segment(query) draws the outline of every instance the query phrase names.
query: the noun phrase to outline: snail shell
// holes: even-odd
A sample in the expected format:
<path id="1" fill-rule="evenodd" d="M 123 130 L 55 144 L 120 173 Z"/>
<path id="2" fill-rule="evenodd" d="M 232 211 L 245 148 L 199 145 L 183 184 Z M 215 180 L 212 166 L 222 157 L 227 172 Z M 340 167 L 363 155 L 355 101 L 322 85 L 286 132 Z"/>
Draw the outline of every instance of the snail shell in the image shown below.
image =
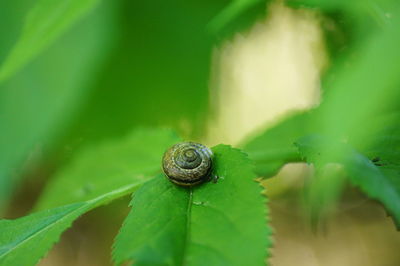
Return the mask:
<path id="1" fill-rule="evenodd" d="M 207 147 L 201 144 L 192 142 L 183 142 L 174 145 L 167 150 L 164 154 L 162 162 L 162 167 L 164 172 L 171 182 L 183 186 L 192 186 L 203 182 L 209 180 L 209 177 L 212 171 L 212 159 L 213 155 L 211 150 Z"/>

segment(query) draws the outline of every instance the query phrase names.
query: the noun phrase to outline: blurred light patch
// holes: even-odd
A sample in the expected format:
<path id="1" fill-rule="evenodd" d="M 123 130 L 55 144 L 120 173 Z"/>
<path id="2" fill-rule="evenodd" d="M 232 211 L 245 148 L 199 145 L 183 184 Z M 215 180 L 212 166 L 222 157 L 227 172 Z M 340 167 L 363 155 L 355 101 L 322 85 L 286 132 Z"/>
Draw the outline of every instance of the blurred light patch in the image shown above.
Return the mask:
<path id="1" fill-rule="evenodd" d="M 327 62 L 322 32 L 319 25 L 318 15 L 310 11 L 289 9 L 280 2 L 274 2 L 268 9 L 269 16 L 267 20 L 259 22 L 247 34 L 237 34 L 232 40 L 225 43 L 214 51 L 214 77 L 211 83 L 210 101 L 212 108 L 212 118 L 209 124 L 207 140 L 209 144 L 225 143 L 236 144 L 246 135 L 255 130 L 270 124 L 289 111 L 294 110 L 307 109 L 317 104 L 320 96 L 319 90 L 320 74 Z"/>

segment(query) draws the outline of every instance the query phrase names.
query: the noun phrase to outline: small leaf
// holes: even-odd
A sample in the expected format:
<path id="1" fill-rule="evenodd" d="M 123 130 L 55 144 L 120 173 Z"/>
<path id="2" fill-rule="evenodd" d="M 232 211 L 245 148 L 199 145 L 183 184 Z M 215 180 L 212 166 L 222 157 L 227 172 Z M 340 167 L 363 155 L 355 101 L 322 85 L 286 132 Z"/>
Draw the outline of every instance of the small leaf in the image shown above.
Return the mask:
<path id="1" fill-rule="evenodd" d="M 207 26 L 209 32 L 213 34 L 224 35 L 227 37 L 254 24 L 256 20 L 262 17 L 266 12 L 268 0 L 231 0 L 231 2 L 220 12 L 213 18 Z"/>
<path id="2" fill-rule="evenodd" d="M 123 261 L 134 260 L 135 265 L 182 265 L 183 257 L 183 252 L 185 245 L 187 230 L 189 201 L 190 195 L 189 190 L 177 186 L 173 184 L 162 175 L 160 175 L 142 186 L 133 196 L 131 204 L 132 209 L 121 228 L 120 232 L 116 238 L 113 253 L 113 257 L 116 263 L 120 265 Z"/>
<path id="3" fill-rule="evenodd" d="M 243 145 L 243 149 L 248 153 L 250 158 L 256 163 L 256 174 L 265 177 L 270 177 L 275 174 L 285 163 L 296 161 L 302 161 L 294 144 L 297 139 L 311 132 L 310 121 L 313 113 L 306 112 L 304 113 L 298 113 L 291 116 L 271 128 L 266 130 L 258 136 L 249 140 Z"/>
<path id="4" fill-rule="evenodd" d="M 77 203 L 39 212 L 14 220 L 0 220 L 0 266 L 15 265 L 25 265 L 23 266 L 35 265 L 59 239 L 61 234 L 70 227 L 73 221 L 86 212 L 96 207 L 107 203 L 112 200 L 131 193 L 136 185 L 129 185 L 115 190 L 88 201 Z"/>
<path id="5" fill-rule="evenodd" d="M 270 238 L 271 233 L 266 220 L 267 216 L 265 200 L 261 194 L 261 189 L 254 180 L 255 176 L 252 170 L 252 164 L 241 151 L 222 145 L 212 148 L 215 155 L 215 166 L 214 173 L 218 175 L 219 179 L 217 183 L 210 182 L 193 188 L 182 188 L 170 183 L 165 177 L 161 176 L 142 186 L 132 199 L 132 209 L 116 239 L 113 255 L 115 261 L 119 264 L 126 261 L 133 261 L 135 265 L 204 265 L 205 257 L 209 265 L 265 265 L 267 254 L 267 249 L 271 244 Z"/>
<path id="6" fill-rule="evenodd" d="M 400 183 L 398 179 L 400 175 L 399 169 L 389 167 L 381 168 L 377 166 L 369 159 L 352 148 L 342 143 L 328 143 L 328 140 L 323 140 L 322 138 L 313 136 L 307 136 L 296 142 L 299 149 L 302 154 L 307 157 L 307 161 L 311 163 L 316 161 L 320 163 L 322 158 L 324 163 L 330 162 L 334 162 L 342 164 L 351 182 L 358 187 L 367 195 L 371 198 L 380 201 L 394 218 L 395 222 L 400 229 Z"/>
<path id="7" fill-rule="evenodd" d="M 345 174 L 341 165 L 335 164 L 328 164 L 320 166 L 314 164 L 315 167 L 313 176 L 306 183 L 304 198 L 304 206 L 306 211 L 309 216 L 312 225 L 314 229 L 317 229 L 320 221 L 327 217 L 332 211 L 336 209 L 338 201 L 342 194 L 342 192 L 346 183 Z"/>
<path id="8" fill-rule="evenodd" d="M 178 141 L 176 134 L 169 130 L 152 130 L 140 129 L 124 139 L 107 143 L 83 152 L 70 167 L 64 170 L 49 186 L 39 204 L 41 208 L 74 202 L 78 203 L 40 212 L 12 221 L 4 220 L 0 222 L 0 231 L 5 233 L 0 236 L 0 265 L 33 265 L 44 255 L 59 238 L 60 234 L 69 227 L 74 220 L 84 213 L 98 206 L 132 192 L 141 184 L 153 177 L 155 173 L 159 172 L 162 154 L 167 147 Z"/>
<path id="9" fill-rule="evenodd" d="M 62 1 L 44 0 L 39 0 L 30 12 L 27 17 L 24 29 L 19 39 L 0 69 L 0 82 L 10 77 L 44 49 L 48 46 L 58 37 L 66 31 L 72 24 L 83 16 L 99 2 L 98 0 L 66 0 Z"/>
<path id="10" fill-rule="evenodd" d="M 261 186 L 255 182 L 256 176 L 253 172 L 253 167 L 252 163 L 245 154 L 238 150 L 225 145 L 217 145 L 213 150 L 215 157 L 215 173 L 219 178 L 217 184 L 208 183 L 193 190 L 189 243 L 186 258 L 189 265 L 203 265 L 205 257 L 211 265 L 266 265 L 267 249 L 271 246 L 270 229 L 267 225 L 268 214 L 265 197 L 261 195 Z"/>
<path id="11" fill-rule="evenodd" d="M 76 112 L 86 100 L 100 64 L 109 50 L 109 44 L 114 35 L 112 34 L 116 27 L 115 16 L 119 4 L 109 1 L 89 14 L 84 21 L 80 21 L 73 29 L 54 42 L 52 46 L 41 54 L 39 60 L 34 60 L 17 75 L 12 77 L 0 85 L 0 215 L 13 195 L 14 190 L 18 187 L 25 177 L 30 176 L 25 174 L 28 167 L 32 165 L 37 166 L 48 160 L 49 150 L 55 151 L 55 143 L 63 143 L 60 150 L 65 151 L 65 147 L 72 145 L 59 140 L 61 135 L 68 134 L 66 130 L 70 125 Z M 0 11 L 3 25 L 16 24 L 7 20 L 7 14 L 14 18 L 15 13 L 10 8 L 12 4 L 7 1 L 0 1 Z M 0 40 L 1 45 L 9 42 L 14 35 L 10 27 L 9 31 L 3 30 Z M 38 1 L 22 1 L 30 6 Z M 52 1 L 57 4 L 65 1 Z M 20 13 L 21 7 L 16 7 Z M 45 17 L 49 14 L 40 14 Z"/>
<path id="12" fill-rule="evenodd" d="M 148 129 L 139 129 L 126 137 L 115 141 L 111 141 L 85 150 L 75 158 L 72 164 L 59 173 L 55 178 L 50 181 L 38 203 L 37 209 L 43 209 L 86 200 L 91 199 L 117 188 L 127 185 L 135 184 L 138 186 L 148 180 L 161 170 L 161 161 L 162 155 L 168 147 L 179 141 L 177 136 L 172 130 Z"/>
<path id="13" fill-rule="evenodd" d="M 345 167 L 348 172 L 350 180 L 356 185 L 360 187 L 360 189 L 370 197 L 379 201 L 385 206 L 388 211 L 393 217 L 399 230 L 400 228 L 400 188 L 398 179 L 400 178 L 399 169 L 394 169 L 386 168 L 381 169 L 373 164 L 370 160 L 354 150 L 345 162 Z"/>

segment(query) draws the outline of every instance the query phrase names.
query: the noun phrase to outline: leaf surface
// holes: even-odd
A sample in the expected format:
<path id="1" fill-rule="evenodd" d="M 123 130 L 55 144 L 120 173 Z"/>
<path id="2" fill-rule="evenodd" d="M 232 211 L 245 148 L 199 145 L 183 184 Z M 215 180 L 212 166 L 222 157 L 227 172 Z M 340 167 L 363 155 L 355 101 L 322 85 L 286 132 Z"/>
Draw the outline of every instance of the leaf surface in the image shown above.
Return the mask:
<path id="1" fill-rule="evenodd" d="M 114 190 L 91 200 L 72 204 L 38 212 L 15 220 L 0 220 L 0 266 L 15 265 L 35 265 L 59 239 L 61 234 L 70 227 L 73 221 L 86 212 L 100 205 L 106 204 L 108 202 L 132 192 L 136 185 L 129 185 Z"/>
<path id="2" fill-rule="evenodd" d="M 36 167 L 52 149 L 57 139 L 64 134 L 73 116 L 87 97 L 91 81 L 109 48 L 115 26 L 116 2 L 109 2 L 104 5 L 99 5 L 96 12 L 92 12 L 82 21 L 61 37 L 35 60 L 22 69 L 20 73 L 0 84 L 0 200 L 0 212 L 23 177 L 23 167 L 27 165 Z M 0 17 L 2 17 L 4 26 L 14 23 L 6 20 L 10 3 L 0 3 Z M 10 42 L 11 34 L 8 29 L 0 36 L 0 44 Z M 64 1 L 53 1 L 56 4 Z M 66 144 L 62 147 L 65 151 Z"/>
<path id="3" fill-rule="evenodd" d="M 134 261 L 135 265 L 182 265 L 187 231 L 188 213 L 190 194 L 187 189 L 178 187 L 167 180 L 163 175 L 160 175 L 143 185 L 133 196 L 131 204 L 132 209 L 120 230 L 120 232 L 116 238 L 113 253 L 113 257 L 116 263 L 120 264 L 126 260 L 130 260 Z"/>
<path id="4" fill-rule="evenodd" d="M 230 37 L 231 35 L 249 27 L 253 25 L 256 21 L 264 16 L 267 10 L 267 3 L 271 2 L 267 0 L 232 0 L 229 4 L 218 13 L 209 23 L 207 27 L 211 33 L 226 37 Z"/>
<path id="5" fill-rule="evenodd" d="M 19 39 L 0 69 L 0 83 L 16 72 L 49 45 L 58 37 L 62 34 L 75 22 L 83 16 L 99 2 L 98 0 L 67 0 L 61 1 L 43 0 L 39 0 L 28 14 L 24 28 Z"/>
<path id="6" fill-rule="evenodd" d="M 138 129 L 133 132 L 124 138 L 108 142 L 82 151 L 69 166 L 64 169 L 50 181 L 38 203 L 37 208 L 44 209 L 71 203 L 88 200 L 123 186 L 135 184 L 139 186 L 161 171 L 161 159 L 164 152 L 168 147 L 180 141 L 173 131 L 165 129 Z"/>
<path id="7" fill-rule="evenodd" d="M 248 140 L 243 146 L 244 151 L 249 154 L 249 156 L 256 164 L 256 173 L 261 176 L 266 177 L 270 177 L 273 175 L 286 163 L 294 161 L 300 161 L 301 159 L 297 150 L 294 144 L 297 139 L 311 132 L 311 123 L 312 113 L 306 112 L 293 114 L 276 125 L 264 131 L 264 132 L 257 136 Z"/>
<path id="8" fill-rule="evenodd" d="M 189 244 L 186 256 L 187 264 L 192 265 L 203 265 L 206 257 L 211 265 L 265 265 L 268 254 L 268 249 L 271 245 L 271 231 L 267 224 L 268 220 L 268 215 L 265 197 L 261 194 L 262 188 L 255 180 L 256 176 L 253 171 L 253 164 L 242 151 L 223 145 L 217 145 L 213 150 L 215 157 L 215 173 L 219 178 L 218 183 L 208 183 L 193 190 Z"/>
<path id="9" fill-rule="evenodd" d="M 400 183 L 398 178 L 400 177 L 399 171 L 400 169 L 390 165 L 384 166 L 377 166 L 368 158 L 347 145 L 340 143 L 330 142 L 315 136 L 308 136 L 301 139 L 296 143 L 302 155 L 306 157 L 308 162 L 313 163 L 320 163 L 322 159 L 324 163 L 330 162 L 334 162 L 342 164 L 351 182 L 358 187 L 367 195 L 371 198 L 380 201 L 386 208 L 393 217 L 398 228 L 400 224 Z M 326 157 L 324 154 L 327 150 L 330 157 Z"/>
<path id="10" fill-rule="evenodd" d="M 72 164 L 61 172 L 59 176 L 55 178 L 39 203 L 40 208 L 72 203 L 67 205 L 35 213 L 31 215 L 14 220 L 0 220 L 0 265 L 33 265 L 46 254 L 53 244 L 57 242 L 61 233 L 67 229 L 75 219 L 86 212 L 98 206 L 133 192 L 137 187 L 154 176 L 160 169 L 162 155 L 166 148 L 179 140 L 175 133 L 170 130 L 160 130 L 140 129 L 123 139 L 109 142 L 87 150 L 80 154 Z"/>
<path id="11" fill-rule="evenodd" d="M 265 200 L 261 194 L 261 189 L 255 181 L 252 164 L 242 151 L 223 145 L 212 148 L 215 155 L 215 164 L 214 173 L 218 175 L 219 179 L 217 183 L 207 183 L 191 189 L 179 187 L 169 182 L 165 177 L 161 176 L 142 186 L 132 199 L 132 209 L 116 239 L 113 255 L 114 259 L 118 264 L 126 261 L 130 261 L 137 265 L 204 265 L 205 257 L 210 265 L 265 265 L 267 254 L 267 249 L 271 244 L 270 236 L 271 232 L 267 224 L 267 217 Z"/>

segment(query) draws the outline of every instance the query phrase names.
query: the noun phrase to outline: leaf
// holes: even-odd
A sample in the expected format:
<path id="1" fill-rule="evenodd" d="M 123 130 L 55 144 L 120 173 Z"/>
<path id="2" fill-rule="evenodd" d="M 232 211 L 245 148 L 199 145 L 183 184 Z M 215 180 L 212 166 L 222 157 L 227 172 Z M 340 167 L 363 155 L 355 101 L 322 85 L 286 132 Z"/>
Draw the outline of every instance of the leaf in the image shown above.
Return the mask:
<path id="1" fill-rule="evenodd" d="M 64 170 L 48 187 L 39 205 L 40 208 L 75 202 L 77 203 L 39 212 L 13 221 L 7 220 L 0 221 L 0 231 L 5 233 L 0 236 L 0 265 L 33 265 L 42 257 L 59 238 L 60 234 L 70 226 L 72 222 L 85 212 L 132 192 L 141 184 L 150 179 L 160 170 L 160 161 L 164 150 L 178 140 L 177 136 L 171 130 L 159 130 L 141 129 L 121 140 L 109 142 L 85 151 L 78 156 L 73 164 Z"/>
<path id="2" fill-rule="evenodd" d="M 224 1 L 191 1 L 171 0 L 169 1 L 157 1 L 156 5 L 151 1 L 124 1 L 118 16 L 118 35 L 113 39 L 117 42 L 106 65 L 99 74 L 99 78 L 95 81 L 90 99 L 77 118 L 67 137 L 60 146 L 61 153 L 64 145 L 74 146 L 88 140 L 103 140 L 107 138 L 123 136 L 137 125 L 152 126 L 159 125 L 182 129 L 186 139 L 198 139 L 203 137 L 208 110 L 210 69 L 213 48 L 215 44 L 213 38 L 205 32 L 205 27 L 208 22 L 224 5 Z M 122 1 L 104 1 L 120 3 Z"/>
<path id="3" fill-rule="evenodd" d="M 318 0 L 289 0 L 288 2 L 296 6 L 305 7 L 316 8 L 320 8 L 326 11 L 343 10 L 351 10 L 355 12 L 365 12 L 369 11 L 368 15 L 373 16 L 377 16 L 377 12 L 383 12 L 382 8 L 389 6 L 396 3 L 396 0 L 369 0 L 371 1 L 355 0 L 350 2 L 345 0 L 334 0 L 330 1 Z"/>
<path id="4" fill-rule="evenodd" d="M 188 213 L 190 194 L 187 189 L 176 186 L 167 180 L 163 175 L 159 175 L 142 186 L 133 196 L 131 204 L 132 209 L 128 216 L 125 220 L 115 241 L 113 252 L 113 257 L 117 265 L 124 261 L 129 260 L 134 260 L 136 265 L 182 265 L 186 238 L 187 233 L 186 229 L 188 222 Z"/>
<path id="5" fill-rule="evenodd" d="M 336 140 L 348 139 L 355 147 L 370 145 L 373 140 L 367 133 L 375 130 L 376 123 L 365 123 L 380 114 L 384 108 L 390 109 L 398 103 L 393 99 L 398 99 L 400 92 L 398 88 L 400 77 L 397 72 L 400 66 L 400 56 L 396 51 L 400 44 L 400 37 L 396 33 L 400 24 L 400 9 L 392 9 L 393 18 L 387 26 L 379 32 L 375 32 L 366 42 L 357 44 L 352 55 L 337 61 L 331 70 L 329 78 L 324 81 L 324 99 L 320 106 L 311 112 L 294 116 L 263 133 L 259 136 L 249 141 L 244 145 L 244 149 L 257 164 L 257 174 L 264 175 L 271 175 L 285 163 L 292 160 L 298 160 L 295 149 L 292 145 L 296 139 L 311 133 L 318 133 Z"/>
<path id="6" fill-rule="evenodd" d="M 337 203 L 342 194 L 346 181 L 345 174 L 342 165 L 334 164 L 327 164 L 321 166 L 310 160 L 307 161 L 314 164 L 314 175 L 305 183 L 304 203 L 304 207 L 311 221 L 312 226 L 315 230 L 318 228 L 319 222 L 325 218 L 337 207 Z"/>
<path id="7" fill-rule="evenodd" d="M 316 111 L 313 123 L 321 134 L 337 140 L 347 139 L 355 146 L 365 144 L 366 136 L 374 128 L 374 124 L 364 122 L 369 121 L 397 105 L 396 99 L 400 96 L 400 91 L 397 87 L 400 83 L 400 76 L 396 74 L 400 64 L 400 56 L 396 51 L 400 44 L 400 37 L 397 33 L 400 26 L 400 9 L 396 1 L 361 1 L 320 1 L 304 1 L 313 3 L 317 6 L 334 6 L 340 10 L 353 7 L 358 16 L 363 17 L 363 12 L 367 12 L 369 16 L 378 17 L 373 15 L 375 11 L 379 12 L 381 4 L 391 6 L 390 13 L 385 12 L 387 21 L 384 26 L 373 31 L 366 21 L 358 22 L 368 27 L 368 37 L 360 41 L 350 42 L 345 45 L 352 47 L 351 51 L 338 58 L 333 58 L 333 63 L 323 81 L 324 99 Z M 347 26 L 351 27 L 355 25 L 357 21 L 350 21 Z M 364 7 L 359 10 L 359 6 Z"/>
<path id="8" fill-rule="evenodd" d="M 132 209 L 118 235 L 114 247 L 113 258 L 119 264 L 126 261 L 132 261 L 137 265 L 204 265 L 204 258 L 211 265 L 265 265 L 267 254 L 267 249 L 271 244 L 270 238 L 271 233 L 266 220 L 267 216 L 265 202 L 262 197 L 260 188 L 254 181 L 255 176 L 252 171 L 252 164 L 242 152 L 224 145 L 220 145 L 213 148 L 215 156 L 215 166 L 214 173 L 218 175 L 219 179 L 217 183 L 207 183 L 191 189 L 179 187 L 168 182 L 165 177 L 160 176 L 141 187 L 132 200 Z"/>
<path id="9" fill-rule="evenodd" d="M 373 163 L 380 171 L 390 182 L 400 196 L 400 122 L 400 117 L 398 113 L 390 116 L 389 115 L 389 119 L 383 120 L 386 122 L 384 127 L 377 127 L 382 129 L 375 133 L 378 137 L 374 139 L 373 145 L 367 148 L 362 151 Z M 400 220 L 398 216 L 395 221 L 398 228 L 400 229 Z M 400 205 L 400 201 L 396 204 Z M 400 206 L 397 207 L 400 209 Z"/>
<path id="10" fill-rule="evenodd" d="M 48 47 L 51 43 L 68 29 L 71 25 L 82 17 L 92 9 L 100 1 L 96 0 L 66 0 L 62 1 L 44 0 L 39 0 L 34 7 L 28 14 L 24 28 L 19 39 L 0 69 L 0 83 L 14 74 L 43 50 Z"/>
<path id="11" fill-rule="evenodd" d="M 266 13 L 267 3 L 271 2 L 268 0 L 231 0 L 231 2 L 220 12 L 211 20 L 207 26 L 209 32 L 213 34 L 221 35 L 227 35 L 224 37 L 229 37 L 229 36 L 250 26 L 254 24 L 256 20 L 261 18 Z"/>
<path id="12" fill-rule="evenodd" d="M 97 197 L 112 190 L 123 186 L 135 184 L 137 186 L 147 181 L 157 173 L 161 171 L 160 167 L 162 155 L 168 147 L 179 141 L 177 136 L 172 130 L 150 129 L 139 129 L 124 138 L 107 142 L 101 145 L 86 149 L 79 154 L 71 164 L 50 181 L 39 201 L 37 206 L 38 210 L 86 200 Z"/>
<path id="13" fill-rule="evenodd" d="M 211 264 L 218 265 L 220 261 L 222 265 L 265 265 L 267 256 L 267 250 L 271 245 L 271 231 L 267 224 L 268 215 L 266 201 L 261 194 L 261 186 L 255 182 L 255 176 L 252 163 L 245 154 L 238 150 L 225 145 L 217 145 L 213 150 L 215 157 L 215 174 L 219 177 L 218 184 L 209 183 L 193 190 L 191 214 L 190 235 L 189 239 L 191 244 L 188 248 L 186 257 L 189 265 L 203 265 L 203 258 L 207 257 Z"/>
<path id="14" fill-rule="evenodd" d="M 312 117 L 312 113 L 308 112 L 297 113 L 290 116 L 276 125 L 257 136 L 249 140 L 243 145 L 243 149 L 248 153 L 250 158 L 256 163 L 256 173 L 261 176 L 266 177 L 270 177 L 275 174 L 285 163 L 296 161 L 302 161 L 294 144 L 294 142 L 299 138 L 313 131 L 312 130 L 310 122 Z"/>
<path id="15" fill-rule="evenodd" d="M 386 168 L 382 169 L 374 164 L 372 161 L 346 144 L 340 143 L 314 136 L 307 136 L 296 142 L 301 154 L 307 157 L 307 161 L 311 163 L 315 162 L 320 163 L 322 159 L 324 163 L 330 162 L 334 162 L 342 164 L 351 182 L 358 187 L 367 195 L 371 198 L 380 201 L 394 218 L 395 222 L 400 229 L 400 183 L 398 180 L 400 169 Z M 324 154 L 327 150 L 330 157 L 326 157 Z"/>
<path id="16" fill-rule="evenodd" d="M 400 95 L 398 88 L 398 84 L 400 84 L 400 77 L 397 70 L 400 68 L 400 56 L 396 51 L 400 45 L 400 36 L 396 33 L 400 24 L 400 9 L 398 8 L 393 11 L 393 18 L 389 26 L 380 32 L 373 35 L 370 40 L 357 48 L 357 53 L 354 54 L 352 60 L 346 62 L 351 68 L 347 67 L 343 64 L 338 65 L 342 67 L 336 71 L 334 76 L 329 80 L 329 84 L 325 81 L 325 88 L 326 94 L 324 100 L 318 111 L 318 116 L 315 121 L 322 134 L 338 140 L 343 139 L 348 139 L 356 146 L 369 144 L 364 142 L 369 131 L 374 130 L 374 124 L 364 123 L 381 114 L 385 110 L 392 108 L 398 104 L 396 100 Z"/>
<path id="17" fill-rule="evenodd" d="M 336 23 L 341 25 L 343 27 L 350 27 L 352 31 L 349 36 L 351 41 L 358 41 L 369 35 L 374 31 L 382 29 L 391 24 L 391 11 L 396 8 L 397 2 L 396 0 L 372 0 L 368 1 L 358 0 L 349 1 L 339 0 L 326 1 L 320 0 L 289 0 L 287 4 L 297 7 L 307 7 L 315 9 L 316 8 L 323 10 L 327 16 L 331 16 L 340 13 L 337 17 Z M 332 31 L 332 26 L 331 29 L 327 29 L 327 31 Z"/>
<path id="18" fill-rule="evenodd" d="M 86 212 L 98 206 L 125 195 L 131 193 L 136 185 L 129 185 L 112 191 L 91 200 L 59 207 L 52 209 L 39 212 L 14 220 L 0 220 L 0 266 L 15 265 L 35 265 L 59 239 L 61 234 L 70 227 L 73 221 Z"/>
<path id="19" fill-rule="evenodd" d="M 245 145 L 245 149 L 257 164 L 258 173 L 262 175 L 271 175 L 296 152 L 289 153 L 292 144 L 296 139 L 306 135 L 315 133 L 328 139 L 322 141 L 322 146 L 315 138 L 307 157 L 308 161 L 322 166 L 330 162 L 339 162 L 345 165 L 348 173 L 353 173 L 350 177 L 353 183 L 359 185 L 366 194 L 383 202 L 394 216 L 398 218 L 398 211 L 394 202 L 396 199 L 397 179 L 393 173 L 393 164 L 389 175 L 385 168 L 377 172 L 373 164 L 363 170 L 368 172 L 363 174 L 361 170 L 362 160 L 369 160 L 361 154 L 356 156 L 352 150 L 364 151 L 380 138 L 378 132 L 387 125 L 381 116 L 390 110 L 398 107 L 400 77 L 398 73 L 400 57 L 396 51 L 400 45 L 400 39 L 397 33 L 400 26 L 400 10 L 398 6 L 391 9 L 390 18 L 386 20 L 385 25 L 377 30 L 369 29 L 368 38 L 354 43 L 348 43 L 352 48 L 350 53 L 346 53 L 338 58 L 333 58 L 333 65 L 324 80 L 324 98 L 320 106 L 314 110 L 307 119 L 293 118 L 294 122 L 289 120 L 268 131 Z M 338 190 L 333 191 L 334 198 L 339 194 L 341 185 L 338 181 Z M 304 157 L 307 152 L 303 142 L 302 152 Z M 366 22 L 362 21 L 351 21 L 352 25 Z M 391 163 L 399 164 L 399 158 L 393 159 Z M 375 184 L 383 178 L 381 185 Z M 361 179 L 364 174 L 369 176 Z M 283 154 L 278 156 L 281 149 Z M 367 23 L 363 27 L 369 28 Z M 314 146 L 318 144 L 318 151 Z M 327 5 L 334 2 L 326 2 Z M 346 146 L 353 148 L 342 148 Z"/>
<path id="20" fill-rule="evenodd" d="M 385 168 L 381 169 L 373 164 L 370 160 L 361 154 L 353 151 L 345 162 L 345 167 L 348 172 L 350 180 L 371 198 L 379 201 L 384 205 L 387 210 L 393 217 L 397 227 L 400 231 L 400 193 L 399 178 L 400 176 L 398 167 L 397 169 Z"/>
<path id="21" fill-rule="evenodd" d="M 86 99 L 90 86 L 91 81 L 109 48 L 112 33 L 115 28 L 114 18 L 117 6 L 112 1 L 105 5 L 101 5 L 83 21 L 56 41 L 51 47 L 41 54 L 40 60 L 35 60 L 18 74 L 0 85 L 0 197 L 0 213 L 24 176 L 22 172 L 31 165 L 37 165 L 53 147 L 54 143 L 65 131 L 72 117 Z M 6 40 L 6 34 L 0 38 Z M 1 13 L 8 12 L 0 9 Z M 64 150 L 67 145 L 63 145 Z"/>
<path id="22" fill-rule="evenodd" d="M 368 151 L 369 147 L 379 141 L 382 129 L 398 124 L 398 120 L 393 120 L 384 114 L 393 109 L 398 109 L 398 98 L 400 94 L 398 87 L 400 83 L 400 78 L 397 74 L 397 70 L 400 66 L 400 58 L 395 51 L 400 44 L 400 39 L 396 33 L 400 24 L 400 11 L 398 7 L 391 10 L 393 17 L 387 25 L 378 32 L 374 32 L 366 42 L 358 45 L 351 59 L 336 65 L 336 70 L 330 80 L 325 81 L 326 94 L 323 102 L 316 112 L 317 116 L 313 122 L 317 126 L 319 135 L 326 137 L 320 143 L 314 138 L 309 144 L 308 161 L 323 164 L 330 162 L 337 162 L 343 165 L 352 183 L 358 186 L 369 197 L 379 200 L 393 216 L 399 226 L 400 210 L 398 178 L 399 172 L 395 166 L 400 163 L 399 157 L 389 156 L 391 165 L 383 166 L 376 166 L 370 161 L 386 153 Z M 302 153 L 307 152 L 303 141 Z M 377 164 L 385 164 L 383 161 Z M 366 157 L 367 152 L 370 158 Z"/>

